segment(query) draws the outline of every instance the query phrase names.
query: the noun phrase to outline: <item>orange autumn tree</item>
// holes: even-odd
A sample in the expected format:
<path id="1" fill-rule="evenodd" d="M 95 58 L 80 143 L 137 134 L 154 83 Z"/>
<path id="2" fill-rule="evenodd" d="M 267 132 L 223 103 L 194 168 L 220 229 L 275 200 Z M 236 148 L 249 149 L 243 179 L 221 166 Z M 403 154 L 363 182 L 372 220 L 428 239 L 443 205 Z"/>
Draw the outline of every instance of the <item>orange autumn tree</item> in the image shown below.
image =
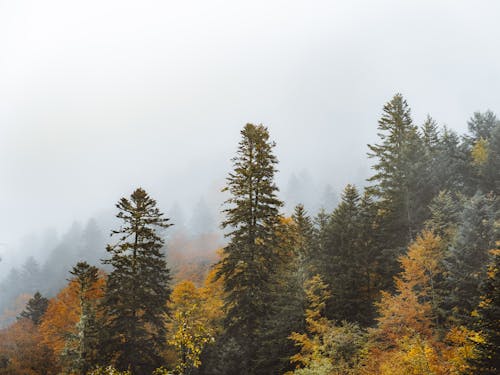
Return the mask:
<path id="1" fill-rule="evenodd" d="M 434 235 L 429 231 L 424 231 L 410 246 L 406 255 L 399 258 L 403 271 L 394 279 L 396 292 L 394 295 L 383 291 L 381 300 L 377 305 L 379 310 L 378 327 L 379 336 L 383 338 L 390 345 L 402 337 L 416 333 L 428 338 L 432 334 L 431 325 L 433 316 L 432 311 L 435 295 L 433 280 L 440 271 L 440 264 L 442 257 L 442 246 L 440 237 Z"/>
<path id="2" fill-rule="evenodd" d="M 444 341 L 439 341 L 434 332 L 434 309 L 436 304 L 434 282 L 435 276 L 442 272 L 441 263 L 443 256 L 443 248 L 441 238 L 428 231 L 424 231 L 409 247 L 407 254 L 399 258 L 403 270 L 395 279 L 395 293 L 382 292 L 382 299 L 377 305 L 379 310 L 378 327 L 372 331 L 372 342 L 364 371 L 367 374 L 402 375 L 413 374 L 417 375 L 436 374 L 459 374 L 463 369 L 463 361 L 455 357 L 467 350 L 468 341 L 462 337 L 469 333 L 463 330 L 460 332 L 454 329 L 446 336 Z"/>
<path id="3" fill-rule="evenodd" d="M 80 319 L 82 313 L 79 295 L 80 286 L 78 282 L 73 279 L 59 292 L 57 296 L 49 301 L 49 305 L 40 325 L 40 331 L 43 338 L 43 342 L 51 348 L 59 358 L 66 345 L 66 339 L 69 334 L 76 334 L 76 325 Z M 96 283 L 90 288 L 86 296 L 87 300 L 96 302 L 103 297 L 103 288 L 105 284 L 105 279 L 102 273 Z"/>
<path id="4" fill-rule="evenodd" d="M 43 343 L 42 336 L 39 331 L 39 327 L 33 323 L 30 319 L 22 318 L 17 321 L 9 327 L 0 331 L 0 374 L 44 375 L 57 373 L 58 369 L 53 352 L 48 346 Z"/>

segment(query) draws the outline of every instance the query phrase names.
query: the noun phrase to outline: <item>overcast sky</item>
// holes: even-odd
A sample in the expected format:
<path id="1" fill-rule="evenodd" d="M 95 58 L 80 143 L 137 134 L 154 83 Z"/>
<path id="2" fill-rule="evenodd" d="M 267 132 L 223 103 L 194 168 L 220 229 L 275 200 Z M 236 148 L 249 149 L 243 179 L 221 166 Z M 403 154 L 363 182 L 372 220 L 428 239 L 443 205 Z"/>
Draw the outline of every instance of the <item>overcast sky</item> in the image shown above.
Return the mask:
<path id="1" fill-rule="evenodd" d="M 498 46 L 500 35 L 500 1 L 372 1 L 271 1 L 146 1 L 0 0 L 0 240 L 5 252 L 22 234 L 50 227 L 64 230 L 74 219 L 84 220 L 103 210 L 113 209 L 115 202 L 139 185 L 147 189 L 165 211 L 177 201 L 188 210 L 203 196 L 213 196 L 221 188 L 239 139 L 239 131 L 246 122 L 266 124 L 278 145 L 276 152 L 280 160 L 278 183 L 283 189 L 291 174 L 306 169 L 315 180 L 339 187 L 367 172 L 366 144 L 376 140 L 376 128 L 383 104 L 397 92 L 402 92 L 412 108 L 415 121 L 420 125 L 428 112 L 439 122 L 463 133 L 468 118 L 476 110 L 500 111 L 500 54 Z"/>

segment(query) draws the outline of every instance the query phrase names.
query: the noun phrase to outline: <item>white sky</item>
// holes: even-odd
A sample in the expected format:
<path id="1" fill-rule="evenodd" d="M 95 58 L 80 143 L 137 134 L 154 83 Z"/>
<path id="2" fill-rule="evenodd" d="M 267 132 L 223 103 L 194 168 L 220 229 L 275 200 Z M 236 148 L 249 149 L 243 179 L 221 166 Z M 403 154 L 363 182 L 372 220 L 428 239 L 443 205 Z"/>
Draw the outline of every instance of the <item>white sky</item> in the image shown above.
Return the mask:
<path id="1" fill-rule="evenodd" d="M 0 0 L 0 242 L 9 246 L 23 234 L 50 226 L 66 229 L 74 219 L 84 220 L 103 209 L 113 209 L 115 202 L 141 184 L 167 210 L 176 200 L 190 209 L 202 195 L 213 195 L 221 187 L 238 143 L 240 129 L 246 122 L 265 123 L 278 144 L 276 151 L 281 162 L 279 182 L 283 189 L 291 173 L 307 168 L 314 179 L 340 187 L 366 171 L 366 143 L 375 141 L 376 128 L 383 104 L 397 92 L 402 92 L 412 107 L 415 121 L 421 123 L 428 112 L 441 123 L 463 132 L 468 118 L 475 110 L 499 110 L 500 70 L 498 41 L 500 37 L 500 1 L 349 1 L 206 1 L 140 1 Z"/>

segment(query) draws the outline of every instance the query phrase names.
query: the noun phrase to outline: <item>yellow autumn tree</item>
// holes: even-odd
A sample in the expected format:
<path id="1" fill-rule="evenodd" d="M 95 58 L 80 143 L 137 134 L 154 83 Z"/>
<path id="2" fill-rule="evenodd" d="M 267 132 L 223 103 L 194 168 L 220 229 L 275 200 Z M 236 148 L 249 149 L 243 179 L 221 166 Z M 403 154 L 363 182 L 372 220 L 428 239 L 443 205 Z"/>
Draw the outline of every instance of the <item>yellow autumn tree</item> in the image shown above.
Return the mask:
<path id="1" fill-rule="evenodd" d="M 204 313 L 202 293 L 191 281 L 183 281 L 176 285 L 172 292 L 168 305 L 170 312 L 170 316 L 167 323 L 167 328 L 169 333 L 168 344 L 174 347 L 177 354 L 175 369 L 176 374 L 184 374 L 201 365 L 200 356 L 205 345 L 210 341 L 213 334 L 209 328 L 207 317 Z"/>

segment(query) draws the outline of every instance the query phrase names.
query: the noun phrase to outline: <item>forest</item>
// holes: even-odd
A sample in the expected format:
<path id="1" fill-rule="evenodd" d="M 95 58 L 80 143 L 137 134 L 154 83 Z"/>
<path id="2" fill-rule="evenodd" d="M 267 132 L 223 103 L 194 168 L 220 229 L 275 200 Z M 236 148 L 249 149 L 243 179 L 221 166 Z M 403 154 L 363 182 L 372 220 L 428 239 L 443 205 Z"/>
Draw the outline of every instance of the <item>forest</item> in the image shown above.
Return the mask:
<path id="1" fill-rule="evenodd" d="M 285 215 L 275 178 L 279 168 L 271 125 L 245 124 L 222 193 L 227 197 L 218 233 L 226 239 L 219 245 L 217 237 L 206 234 L 190 245 L 195 248 L 213 247 L 214 256 L 174 258 L 165 242 L 177 222 L 175 217 L 160 211 L 154 198 L 141 187 L 132 187 L 115 205 L 117 225 L 107 238 L 91 220 L 84 228 L 72 228 L 42 267 L 29 258 L 21 270 L 13 269 L 0 285 L 1 301 L 5 306 L 0 333 L 0 374 L 19 375 L 81 374 L 179 375 L 266 374 L 308 375 L 391 374 L 439 375 L 452 374 L 500 374 L 500 121 L 492 111 L 475 112 L 468 121 L 468 132 L 460 135 L 428 116 L 423 124 L 414 123 L 408 102 L 398 93 L 383 106 L 378 123 L 378 142 L 368 145 L 367 154 L 373 168 L 365 186 L 346 185 L 336 207 L 311 215 L 308 206 L 297 204 L 292 215 Z"/>

